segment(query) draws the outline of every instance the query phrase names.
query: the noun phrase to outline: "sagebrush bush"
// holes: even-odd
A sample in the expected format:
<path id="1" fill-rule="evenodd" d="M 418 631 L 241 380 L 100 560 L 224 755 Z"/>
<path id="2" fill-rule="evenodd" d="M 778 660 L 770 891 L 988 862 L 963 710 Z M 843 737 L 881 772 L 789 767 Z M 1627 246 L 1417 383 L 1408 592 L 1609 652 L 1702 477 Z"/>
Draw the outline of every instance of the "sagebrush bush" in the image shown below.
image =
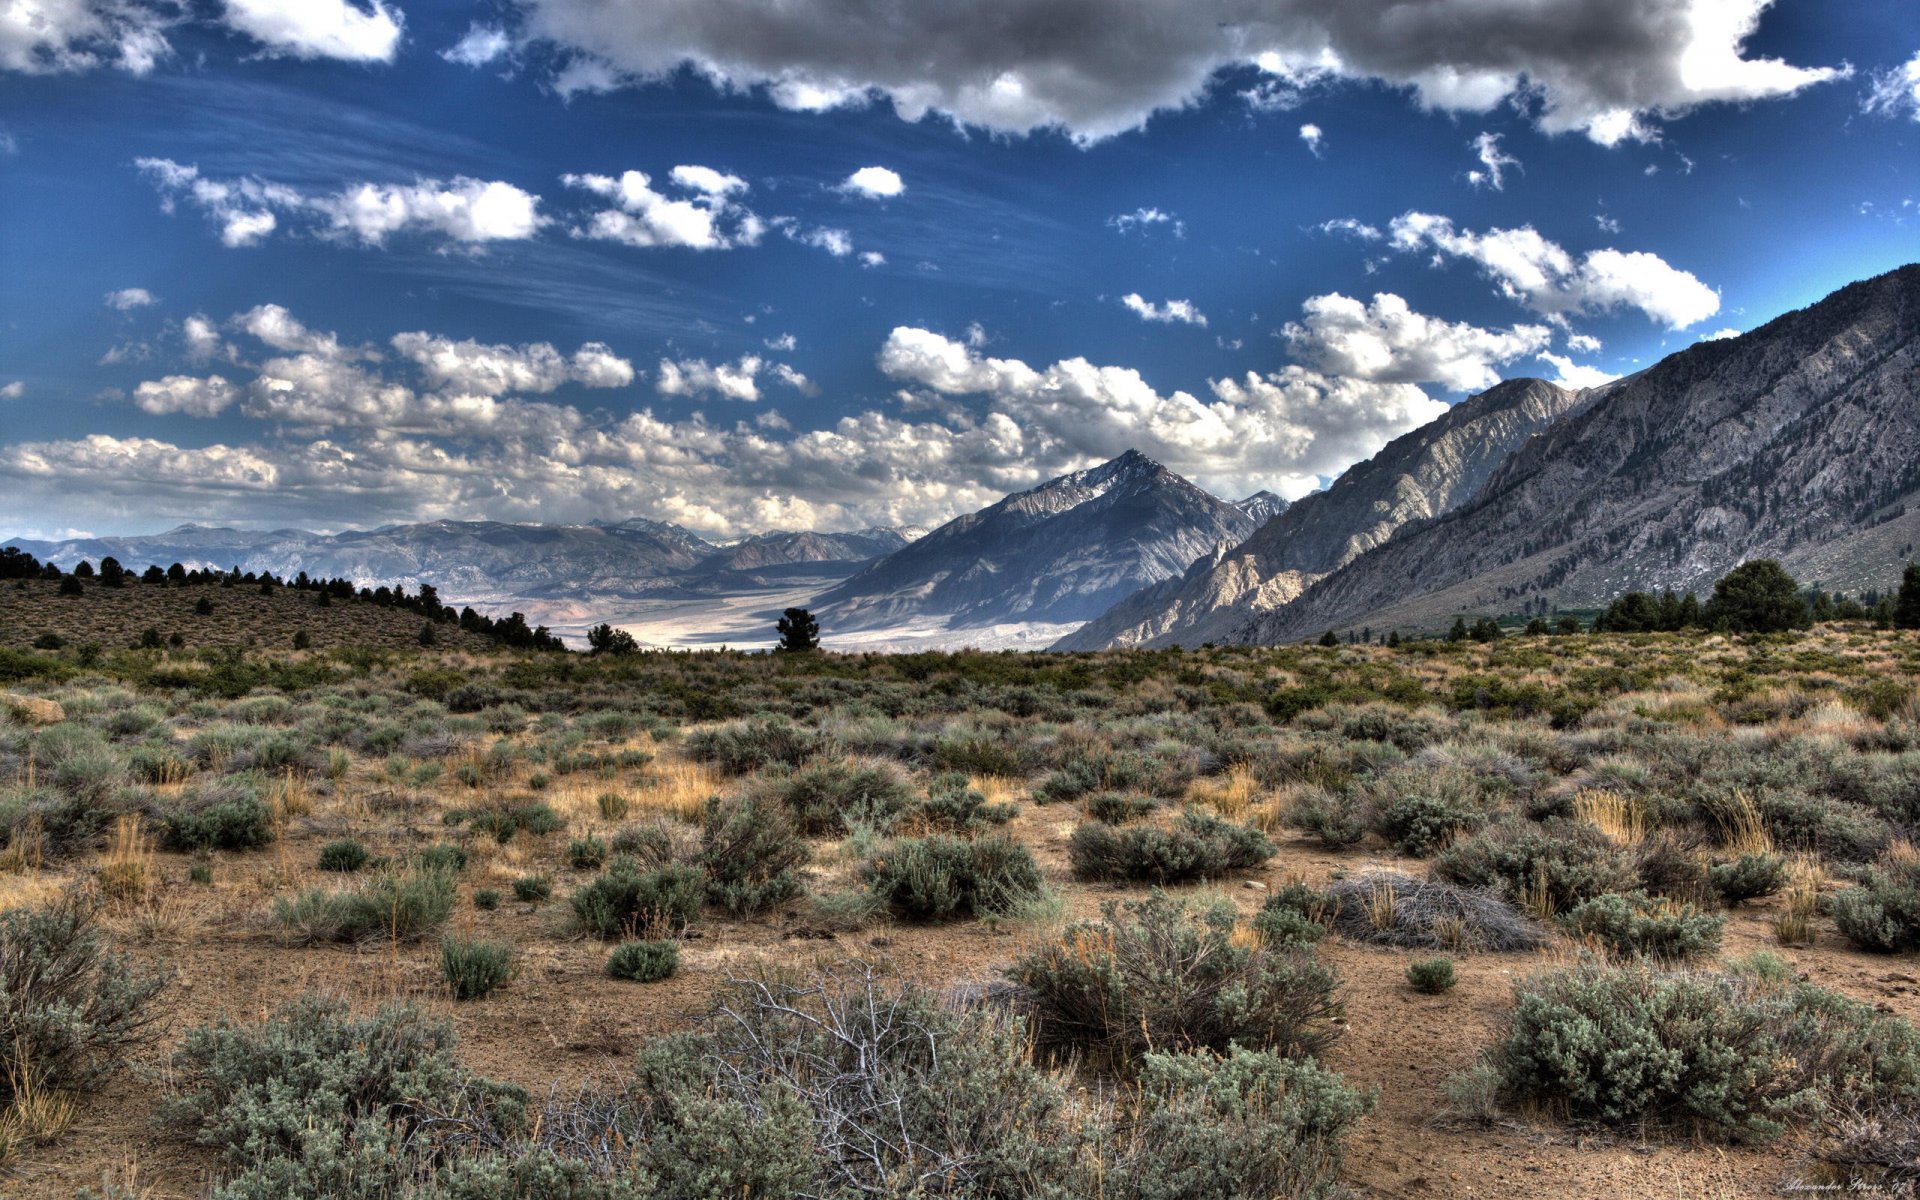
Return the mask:
<path id="1" fill-rule="evenodd" d="M 957 772 L 949 772 L 937 776 L 928 783 L 926 798 L 913 808 L 913 818 L 923 827 L 960 832 L 983 829 L 995 825 L 1003 825 L 1017 815 L 1019 807 L 1010 803 L 990 803 L 982 792 L 972 787 L 968 776 Z"/>
<path id="2" fill-rule="evenodd" d="M 1920 861 L 1869 872 L 1862 883 L 1844 890 L 1833 896 L 1832 909 L 1836 925 L 1842 935 L 1861 948 L 1889 954 L 1920 950 Z"/>
<path id="3" fill-rule="evenodd" d="M 569 844 L 567 853 L 568 864 L 575 870 L 590 870 L 597 869 L 606 863 L 608 856 L 608 845 L 596 835 L 589 834 L 582 837 L 573 839 Z"/>
<path id="4" fill-rule="evenodd" d="M 793 898 L 803 890 L 796 873 L 811 858 L 809 849 L 783 808 L 749 795 L 725 799 L 709 798 L 703 812 L 701 844 L 695 862 L 706 873 L 708 900 L 735 916 L 757 914 Z"/>
<path id="5" fill-rule="evenodd" d="M 1702 913 L 1687 905 L 1679 905 L 1638 892 L 1629 894 L 1606 894 L 1580 903 L 1559 917 L 1560 924 L 1571 936 L 1596 938 L 1611 954 L 1637 955 L 1664 960 L 1678 960 L 1716 952 L 1725 926 L 1725 917 Z"/>
<path id="6" fill-rule="evenodd" d="M 384 938 L 401 942 L 420 941 L 438 932 L 452 913 L 456 898 L 455 876 L 446 871 L 418 870 L 403 872 L 385 871 L 355 890 L 336 892 L 316 887 L 274 902 L 274 920 L 290 937 L 299 942 L 356 942 Z"/>
<path id="7" fill-rule="evenodd" d="M 1150 815 L 1158 807 L 1151 797 L 1119 793 L 1103 793 L 1088 798 L 1084 804 L 1084 810 L 1088 818 L 1111 826 L 1125 825 Z"/>
<path id="8" fill-rule="evenodd" d="M 669 978 L 677 971 L 679 963 L 678 944 L 672 940 L 626 941 L 610 952 L 606 965 L 606 973 L 612 978 L 637 982 L 653 982 Z"/>
<path id="9" fill-rule="evenodd" d="M 1776 894 L 1785 886 L 1788 874 L 1785 862 L 1779 855 L 1763 853 L 1747 853 L 1732 861 L 1714 865 L 1708 869 L 1708 881 L 1724 903 L 1730 906 Z"/>
<path id="10" fill-rule="evenodd" d="M 0 1109 L 11 1103 L 19 1086 L 57 1092 L 89 1090 L 124 1063 L 127 1052 L 157 1017 L 151 1007 L 164 979 L 137 971 L 128 959 L 108 953 L 106 934 L 97 926 L 100 898 L 91 891 L 70 890 L 45 906 L 0 911 Z"/>
<path id="11" fill-rule="evenodd" d="M 835 761 L 809 764 L 784 775 L 771 778 L 762 785 L 768 796 L 787 809 L 800 830 L 810 836 L 837 836 L 861 825 L 885 829 L 912 803 L 912 791 L 896 769 L 885 765 Z"/>
<path id="12" fill-rule="evenodd" d="M 1456 985 L 1457 979 L 1453 961 L 1449 958 L 1440 957 L 1426 960 L 1416 960 L 1408 965 L 1406 974 L 1409 984 L 1417 991 L 1429 994 L 1440 994 L 1450 990 Z"/>
<path id="13" fill-rule="evenodd" d="M 743 774 L 773 766 L 798 766 L 810 759 L 826 754 L 831 748 L 829 739 L 818 730 L 798 724 L 784 717 L 761 717 L 697 731 L 686 739 L 686 752 L 697 761 L 712 762 L 731 774 Z"/>
<path id="14" fill-rule="evenodd" d="M 1232 906 L 1216 905 L 1196 914 L 1178 900 L 1157 891 L 1145 901 L 1103 904 L 1103 920 L 1073 925 L 1017 962 L 1007 976 L 1023 990 L 1038 1043 L 1051 1049 L 1091 1053 L 1119 1065 L 1133 1064 L 1150 1050 L 1224 1050 L 1233 1045 L 1294 1055 L 1317 1053 L 1333 1036 L 1335 973 L 1303 950 L 1244 945 L 1235 939 Z"/>
<path id="15" fill-rule="evenodd" d="M 697 868 L 675 864 L 645 870 L 632 859 L 614 858 L 601 875 L 576 890 L 568 897 L 576 928 L 604 940 L 629 938 L 637 934 L 673 934 L 685 929 L 698 917 L 704 902 L 706 878 Z"/>
<path id="16" fill-rule="evenodd" d="M 202 787 L 182 797 L 178 807 L 162 812 L 161 819 L 171 849 L 189 852 L 205 850 L 245 850 L 265 847 L 275 841 L 276 833 L 271 812 L 255 790 L 233 779 Z"/>
<path id="17" fill-rule="evenodd" d="M 1616 969 L 1590 964 L 1533 977 L 1516 986 L 1516 1004 L 1483 1064 L 1501 1099 L 1541 1103 L 1566 1115 L 1625 1126 L 1665 1125 L 1678 1131 L 1698 1129 L 1731 1140 L 1767 1140 L 1830 1105 L 1920 1101 L 1920 1036 L 1910 1024 L 1811 985 L 1776 981 L 1752 973 L 1670 972 L 1639 965 Z"/>
<path id="18" fill-rule="evenodd" d="M 323 871 L 345 873 L 357 872 L 366 865 L 370 857 L 369 853 L 363 845 L 353 839 L 341 839 L 324 844 L 318 853 L 317 868 Z"/>
<path id="19" fill-rule="evenodd" d="M 1069 853 L 1076 877 L 1090 880 L 1126 880 L 1159 884 L 1187 882 L 1263 865 L 1278 849 L 1261 831 L 1190 809 L 1169 830 L 1147 825 L 1117 829 L 1100 822 L 1086 822 L 1077 827 L 1070 841 Z"/>
<path id="20" fill-rule="evenodd" d="M 1636 878 L 1631 864 L 1601 832 L 1586 823 L 1557 819 L 1539 823 L 1509 818 L 1469 837 L 1457 840 L 1433 860 L 1431 871 L 1436 879 L 1473 888 L 1496 888 L 1513 901 L 1538 890 L 1554 911 L 1561 911 L 1594 897 L 1631 888 Z"/>
<path id="21" fill-rule="evenodd" d="M 528 903 L 539 903 L 551 898 L 552 892 L 552 882 L 549 876 L 542 874 L 530 874 L 517 877 L 512 881 L 511 888 L 516 899 Z"/>
<path id="22" fill-rule="evenodd" d="M 449 938 L 442 942 L 440 959 L 442 974 L 454 999 L 461 1001 L 469 1001 L 483 998 L 505 983 L 511 975 L 514 955 L 512 944 L 502 941 Z"/>
<path id="23" fill-rule="evenodd" d="M 968 916 L 1005 914 L 1044 891 L 1044 882 L 1037 864 L 1025 846 L 1005 835 L 987 835 L 973 840 L 948 835 L 934 835 L 924 838 L 895 840 L 884 847 L 865 867 L 869 886 L 896 914 L 908 920 L 933 921 Z"/>

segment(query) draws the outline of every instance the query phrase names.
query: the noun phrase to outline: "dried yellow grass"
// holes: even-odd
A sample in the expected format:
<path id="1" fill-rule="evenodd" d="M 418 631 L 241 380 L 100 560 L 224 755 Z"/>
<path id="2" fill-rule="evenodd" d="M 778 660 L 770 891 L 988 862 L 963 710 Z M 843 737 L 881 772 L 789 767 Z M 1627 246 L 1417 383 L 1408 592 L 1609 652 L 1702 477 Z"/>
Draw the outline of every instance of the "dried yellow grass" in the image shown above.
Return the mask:
<path id="1" fill-rule="evenodd" d="M 29 1059 L 26 1043 L 16 1042 L 13 1064 L 8 1067 L 9 1085 L 14 1098 L 4 1114 L 0 1114 L 0 1132 L 10 1144 L 28 1143 L 37 1146 L 52 1145 L 73 1126 L 77 1112 L 75 1098 L 69 1093 L 44 1087 L 39 1072 L 34 1069 Z"/>
<path id="2" fill-rule="evenodd" d="M 1370 886 L 1365 901 L 1366 915 L 1374 930 L 1383 932 L 1392 928 L 1397 917 L 1397 894 L 1391 886 L 1383 881 L 1377 881 Z"/>
<path id="3" fill-rule="evenodd" d="M 313 808 L 313 799 L 305 779 L 289 766 L 281 778 L 274 783 L 270 796 L 271 804 L 283 820 L 311 815 Z"/>
<path id="4" fill-rule="evenodd" d="M 970 776 L 969 785 L 972 789 L 981 793 L 989 804 L 1016 803 L 1028 797 L 1029 790 L 1022 781 L 995 775 Z"/>
<path id="5" fill-rule="evenodd" d="M 1240 819 L 1252 806 L 1259 790 L 1250 770 L 1245 765 L 1236 765 L 1222 775 L 1197 779 L 1190 784 L 1186 796 L 1187 803 L 1207 804 L 1226 819 Z"/>
<path id="6" fill-rule="evenodd" d="M 65 878 L 36 869 L 25 873 L 0 875 L 0 911 L 41 906 L 55 899 L 70 882 Z"/>
<path id="7" fill-rule="evenodd" d="M 1728 849 L 1737 854 L 1765 855 L 1774 853 L 1774 843 L 1764 821 L 1750 797 L 1743 794 L 1737 796 L 1731 810 L 1721 816 L 1720 821 L 1723 839 Z"/>
<path id="8" fill-rule="evenodd" d="M 646 779 L 629 797 L 634 811 L 669 815 L 691 824 L 700 820 L 706 800 L 723 792 L 723 784 L 715 771 L 706 764 L 680 759 L 657 760 L 649 769 Z"/>
<path id="9" fill-rule="evenodd" d="M 102 893 L 112 899 L 136 903 L 146 899 L 152 882 L 154 852 L 139 816 L 123 815 L 117 819 L 99 874 Z"/>
<path id="10" fill-rule="evenodd" d="M 1590 788 L 1578 791 L 1573 798 L 1572 810 L 1575 817 L 1595 827 L 1613 843 L 1624 846 L 1639 845 L 1646 838 L 1647 830 L 1644 812 L 1634 800 L 1605 789 Z"/>
<path id="11" fill-rule="evenodd" d="M 41 817 L 36 813 L 31 815 L 15 833 L 5 851 L 0 853 L 0 870 L 10 874 L 18 874 L 38 871 L 43 865 L 43 851 L 44 833 Z"/>
<path id="12" fill-rule="evenodd" d="M 1886 866 L 1903 869 L 1920 864 L 1920 847 L 1906 837 L 1896 837 L 1890 844 L 1884 856 Z"/>

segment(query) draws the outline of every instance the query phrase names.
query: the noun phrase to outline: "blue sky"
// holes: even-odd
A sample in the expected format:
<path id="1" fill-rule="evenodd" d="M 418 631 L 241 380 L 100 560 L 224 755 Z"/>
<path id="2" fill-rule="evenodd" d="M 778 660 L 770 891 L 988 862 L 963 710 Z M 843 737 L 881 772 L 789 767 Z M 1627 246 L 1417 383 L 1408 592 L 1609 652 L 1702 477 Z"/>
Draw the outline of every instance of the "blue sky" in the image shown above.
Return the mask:
<path id="1" fill-rule="evenodd" d="M 0 535 L 148 531 L 184 521 L 334 528 L 443 517 L 568 521 L 653 516 L 717 536 L 779 528 L 931 523 L 1135 446 L 1222 494 L 1303 494 L 1472 391 L 1520 374 L 1589 385 L 1916 258 L 1920 217 L 1920 20 L 1910 0 L 1450 0 L 1417 6 L 1326 0 L 988 0 L 920 7 L 861 0 L 517 0 L 489 4 L 308 0 L 0 0 Z"/>

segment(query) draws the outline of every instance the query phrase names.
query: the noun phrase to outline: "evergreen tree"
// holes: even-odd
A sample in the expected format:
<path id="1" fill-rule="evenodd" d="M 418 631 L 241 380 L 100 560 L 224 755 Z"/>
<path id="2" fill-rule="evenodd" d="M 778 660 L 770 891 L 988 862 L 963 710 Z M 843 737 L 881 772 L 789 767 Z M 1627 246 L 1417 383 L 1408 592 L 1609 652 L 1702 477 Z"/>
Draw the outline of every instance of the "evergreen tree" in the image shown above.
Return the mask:
<path id="1" fill-rule="evenodd" d="M 1390 631 L 1386 641 L 1386 645 L 1391 648 L 1398 648 L 1401 644 L 1401 638 L 1397 630 Z"/>
<path id="2" fill-rule="evenodd" d="M 1477 642 L 1486 643 L 1500 640 L 1503 636 L 1503 632 L 1495 619 L 1491 617 L 1480 617 L 1473 625 L 1469 635 Z"/>
<path id="3" fill-rule="evenodd" d="M 1811 622 L 1811 612 L 1794 579 L 1775 559 L 1760 559 L 1741 564 L 1718 581 L 1704 611 L 1705 624 L 1716 630 L 1732 632 L 1776 632 L 1807 627 Z"/>
<path id="4" fill-rule="evenodd" d="M 1583 631 L 1579 618 L 1569 614 L 1560 617 L 1556 623 L 1555 628 L 1556 633 L 1563 635 L 1579 634 Z"/>
<path id="5" fill-rule="evenodd" d="M 1909 561 L 1904 570 L 1901 584 L 1892 615 L 1892 625 L 1898 629 L 1920 629 L 1920 563 Z"/>
<path id="6" fill-rule="evenodd" d="M 625 655 L 635 653 L 638 649 L 637 641 L 629 631 L 614 628 L 609 624 L 603 623 L 588 630 L 588 641 L 591 653 L 598 654 Z"/>
<path id="7" fill-rule="evenodd" d="M 776 625 L 781 639 L 776 648 L 780 652 L 801 653 L 816 651 L 819 645 L 819 629 L 817 621 L 808 609 L 801 608 L 787 608 Z"/>
<path id="8" fill-rule="evenodd" d="M 1544 617 L 1536 615 L 1530 620 L 1525 628 L 1525 633 L 1530 636 L 1537 636 L 1549 634 L 1549 626 Z"/>
<path id="9" fill-rule="evenodd" d="M 1467 640 L 1470 632 L 1463 616 L 1457 616 L 1455 621 L 1447 636 L 1448 642 L 1461 642 Z"/>
<path id="10" fill-rule="evenodd" d="M 1330 629 L 1323 633 L 1319 644 L 1324 647 L 1334 647 L 1339 645 L 1340 641 L 1335 632 Z"/>
<path id="11" fill-rule="evenodd" d="M 1680 621 L 1679 628 L 1698 628 L 1701 624 L 1701 606 L 1695 594 L 1690 591 L 1682 599 L 1680 609 Z"/>
<path id="12" fill-rule="evenodd" d="M 126 574 L 125 568 L 113 557 L 109 556 L 102 559 L 99 566 L 99 580 L 102 587 L 118 588 L 124 586 Z"/>

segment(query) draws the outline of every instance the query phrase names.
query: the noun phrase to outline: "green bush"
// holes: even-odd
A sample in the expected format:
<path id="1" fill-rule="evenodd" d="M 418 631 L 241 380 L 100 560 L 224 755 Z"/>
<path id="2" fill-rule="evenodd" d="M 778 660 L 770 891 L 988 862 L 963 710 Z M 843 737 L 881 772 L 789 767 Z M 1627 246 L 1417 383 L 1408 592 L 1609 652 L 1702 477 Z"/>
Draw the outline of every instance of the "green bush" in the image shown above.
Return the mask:
<path id="1" fill-rule="evenodd" d="M 475 908 L 484 911 L 494 911 L 498 909 L 502 900 L 499 890 L 488 888 L 474 890 L 472 898 Z"/>
<path id="2" fill-rule="evenodd" d="M 643 983 L 664 980 L 676 973 L 679 963 L 678 944 L 672 940 L 627 941 L 615 948 L 609 956 L 606 965 L 606 973 L 612 978 Z"/>
<path id="3" fill-rule="evenodd" d="M 1708 869 L 1708 881 L 1724 903 L 1730 906 L 1776 894 L 1786 885 L 1787 871 L 1784 860 L 1777 855 L 1748 853 L 1731 862 L 1715 865 Z"/>
<path id="4" fill-rule="evenodd" d="M 511 888 L 516 899 L 526 903 L 537 903 L 547 901 L 552 896 L 552 881 L 546 874 L 531 874 L 517 877 L 512 881 Z"/>
<path id="5" fill-rule="evenodd" d="M 972 787 L 966 775 L 955 772 L 941 774 L 928 783 L 928 796 L 914 809 L 914 816 L 921 825 L 931 828 L 959 832 L 984 829 L 993 825 L 1004 825 L 1018 814 L 1018 807 L 1010 803 L 989 803 L 984 794 Z"/>
<path id="6" fill-rule="evenodd" d="M 468 854 L 464 848 L 450 843 L 437 843 L 420 852 L 417 858 L 418 867 L 426 871 L 452 874 L 464 871 L 468 863 Z"/>
<path id="7" fill-rule="evenodd" d="M 605 842 L 595 835 L 589 834 L 583 837 L 574 839 L 569 843 L 567 854 L 569 865 L 576 870 L 587 870 L 598 869 L 606 863 L 608 856 L 608 848 Z"/>
<path id="8" fill-rule="evenodd" d="M 512 971 L 513 947 L 505 941 L 471 940 L 448 938 L 441 943 L 441 970 L 455 1000 L 466 1001 L 483 998 L 507 981 Z"/>
<path id="9" fill-rule="evenodd" d="M 865 868 L 870 888 L 899 916 L 913 921 L 933 921 L 972 915 L 1003 915 L 1024 901 L 1041 895 L 1045 885 L 1038 866 L 1025 846 L 1005 835 L 990 835 L 971 840 L 949 835 L 933 835 L 925 838 L 896 840 L 885 847 Z"/>
<path id="10" fill-rule="evenodd" d="M 1898 953 L 1920 950 L 1920 863 L 1910 863 L 1904 866 L 1869 872 L 1863 883 L 1839 892 L 1832 901 L 1834 919 L 1841 934 L 1861 948 L 1886 953 Z"/>
<path id="11" fill-rule="evenodd" d="M 1381 831 L 1400 853 L 1417 857 L 1430 856 L 1451 842 L 1458 832 L 1477 828 L 1485 820 L 1479 810 L 1458 797 L 1421 794 L 1395 795 L 1379 808 Z"/>
<path id="12" fill-rule="evenodd" d="M 1236 1046 L 1224 1053 L 1150 1053 L 1143 1058 L 1137 1107 L 1105 1134 L 1115 1144 L 1099 1147 L 1109 1162 L 1101 1175 L 1102 1195 L 1118 1200 L 1244 1200 L 1251 1197 L 1297 1200 L 1332 1200 L 1346 1193 L 1339 1181 L 1344 1137 L 1374 1106 L 1374 1097 L 1356 1092 L 1340 1076 L 1314 1062 Z"/>
<path id="13" fill-rule="evenodd" d="M 1305 951 L 1243 946 L 1233 941 L 1234 911 L 1225 903 L 1193 915 L 1182 902 L 1156 891 L 1147 901 L 1104 904 L 1102 921 L 1077 924 L 1021 959 L 1007 974 L 1026 995 L 1038 1043 L 1049 1049 L 1086 1052 L 1120 1065 L 1133 1064 L 1150 1050 L 1225 1050 L 1233 1045 L 1296 1055 L 1317 1053 L 1333 1036 L 1335 974 Z"/>
<path id="14" fill-rule="evenodd" d="M 128 1052 L 156 1018 L 150 1007 L 164 980 L 138 972 L 128 959 L 108 953 L 107 939 L 96 923 L 101 901 L 94 892 L 70 890 L 45 907 L 22 907 L 0 912 L 0 1109 L 11 1103 L 16 1089 L 24 1080 L 45 1091 L 86 1091 L 126 1062 Z"/>
<path id="15" fill-rule="evenodd" d="M 753 797 L 722 798 L 709 798 L 703 813 L 702 843 L 695 862 L 707 874 L 707 899 L 731 914 L 746 915 L 762 912 L 799 894 L 802 888 L 795 871 L 810 859 L 809 849 L 782 808 Z"/>
<path id="16" fill-rule="evenodd" d="M 166 840 L 170 848 L 183 851 L 258 849 L 271 844 L 276 835 L 271 814 L 266 804 L 250 789 L 223 780 L 220 785 L 205 788 L 184 798 L 180 807 L 161 814 Z"/>
<path id="17" fill-rule="evenodd" d="M 1338 906 L 1330 896 L 1304 883 L 1297 882 L 1286 885 L 1269 895 L 1250 924 L 1271 947 L 1310 946 L 1320 941 L 1328 931 L 1326 921 Z"/>
<path id="18" fill-rule="evenodd" d="M 838 836 L 861 824 L 884 829 L 913 802 L 912 792 L 896 770 L 885 766 L 826 761 L 805 766 L 766 783 L 767 795 L 786 808 L 802 831 L 810 836 Z"/>
<path id="19" fill-rule="evenodd" d="M 1157 806 L 1152 798 L 1138 795 L 1117 793 L 1104 793 L 1090 798 L 1085 802 L 1085 812 L 1090 819 L 1112 826 L 1125 825 L 1150 815 Z"/>
<path id="20" fill-rule="evenodd" d="M 1258 830 L 1197 811 L 1187 811 L 1171 829 L 1146 826 L 1119 829 L 1094 821 L 1076 827 L 1068 850 L 1076 877 L 1089 880 L 1122 880 L 1160 884 L 1187 882 L 1260 866 L 1277 852 L 1277 847 Z"/>
<path id="21" fill-rule="evenodd" d="M 1467 838 L 1457 840 L 1433 860 L 1430 873 L 1438 880 L 1473 888 L 1496 888 L 1512 901 L 1541 888 L 1554 910 L 1563 911 L 1593 897 L 1629 889 L 1637 879 L 1631 865 L 1598 829 L 1580 822 L 1558 819 L 1540 823 L 1509 818 Z"/>
<path id="22" fill-rule="evenodd" d="M 1643 965 L 1614 969 L 1591 964 L 1534 977 L 1520 984 L 1505 1030 L 1483 1062 L 1499 1098 L 1544 1104 L 1569 1116 L 1636 1128 L 1664 1125 L 1679 1131 L 1701 1130 L 1730 1140 L 1766 1140 L 1831 1106 L 1920 1101 L 1920 1035 L 1907 1023 L 1811 985 L 1785 983 L 1754 973 L 1665 972 Z"/>
<path id="23" fill-rule="evenodd" d="M 601 875 L 574 891 L 569 898 L 576 928 L 605 940 L 628 938 L 635 934 L 676 933 L 691 924 L 700 913 L 705 895 L 705 878 L 698 869 L 678 864 L 644 870 L 631 859 L 615 858 Z"/>
<path id="24" fill-rule="evenodd" d="M 1406 973 L 1409 984 L 1417 991 L 1429 994 L 1440 994 L 1451 990 L 1457 983 L 1453 960 L 1444 956 L 1431 959 L 1417 960 L 1409 964 Z"/>
<path id="25" fill-rule="evenodd" d="M 444 871 L 425 870 L 402 873 L 385 872 L 354 891 L 334 892 L 316 887 L 274 902 L 275 921 L 295 940 L 303 942 L 357 942 L 383 938 L 404 942 L 418 941 L 436 933 L 452 913 L 456 897 L 454 875 Z"/>
<path id="26" fill-rule="evenodd" d="M 364 846 L 352 839 L 343 839 L 327 843 L 321 847 L 318 855 L 317 866 L 322 871 L 345 873 L 357 872 L 365 866 L 371 856 Z"/>
<path id="27" fill-rule="evenodd" d="M 1560 924 L 1571 936 L 1596 938 L 1610 953 L 1643 956 L 1663 960 L 1680 960 L 1717 951 L 1725 925 L 1725 917 L 1700 913 L 1688 905 L 1679 905 L 1638 892 L 1630 894 L 1606 894 L 1581 903 L 1560 916 Z"/>
<path id="28" fill-rule="evenodd" d="M 736 722 L 695 732 L 686 739 L 687 753 L 697 761 L 712 762 L 731 774 L 743 774 L 773 766 L 798 766 L 807 760 L 825 754 L 830 748 L 829 739 L 817 730 L 799 725 L 781 716 Z"/>

